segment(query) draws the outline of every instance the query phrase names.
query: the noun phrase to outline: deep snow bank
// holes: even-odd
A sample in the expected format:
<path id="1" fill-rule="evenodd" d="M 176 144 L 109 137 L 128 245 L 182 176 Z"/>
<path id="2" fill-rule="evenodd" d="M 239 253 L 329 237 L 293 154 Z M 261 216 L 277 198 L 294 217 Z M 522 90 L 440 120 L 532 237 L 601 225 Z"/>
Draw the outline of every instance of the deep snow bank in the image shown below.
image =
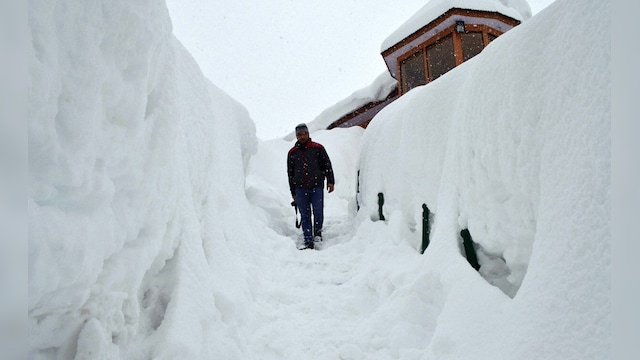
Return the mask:
<path id="1" fill-rule="evenodd" d="M 164 2 L 144 1 L 99 1 L 29 2 L 29 26 L 31 34 L 29 101 L 29 345 L 31 358 L 86 358 L 92 353 L 107 358 L 205 358 L 217 354 L 234 354 L 236 345 L 221 341 L 208 341 L 226 329 L 218 308 L 224 303 L 219 295 L 223 281 L 212 282 L 212 274 L 229 272 L 227 278 L 242 292 L 242 270 L 225 256 L 228 246 L 244 246 L 252 227 L 239 226 L 233 213 L 247 213 L 244 191 L 244 167 L 257 145 L 254 125 L 244 108 L 205 80 L 194 60 L 171 34 L 171 22 Z"/>
<path id="2" fill-rule="evenodd" d="M 27 134 L 26 130 L 27 104 L 27 88 L 25 79 L 27 79 L 26 52 L 28 40 L 26 22 L 27 6 L 22 2 L 3 2 L 0 6 L 0 77 L 2 81 L 0 88 L 0 346 L 3 358 L 18 358 L 25 352 L 27 331 L 24 316 L 26 312 L 27 284 L 28 277 L 26 273 L 27 229 L 26 203 L 27 189 Z"/>
<path id="3" fill-rule="evenodd" d="M 610 74 L 609 3 L 594 0 L 583 3 L 556 2 L 535 17 L 494 41 L 483 53 L 429 85 L 416 88 L 379 113 L 365 132 L 360 161 L 360 216 L 364 223 L 377 217 L 379 192 L 384 193 L 387 221 L 403 221 L 409 229 L 419 229 L 423 202 L 435 213 L 430 246 L 425 255 L 425 265 L 439 275 L 445 285 L 447 299 L 428 353 L 435 358 L 466 358 L 465 353 L 477 358 L 515 359 L 542 358 L 606 358 L 610 321 Z M 514 299 L 496 297 L 482 285 L 462 256 L 459 231 L 468 227 L 478 248 L 481 265 L 480 273 Z M 420 243 L 420 230 L 408 239 L 417 249 Z"/>

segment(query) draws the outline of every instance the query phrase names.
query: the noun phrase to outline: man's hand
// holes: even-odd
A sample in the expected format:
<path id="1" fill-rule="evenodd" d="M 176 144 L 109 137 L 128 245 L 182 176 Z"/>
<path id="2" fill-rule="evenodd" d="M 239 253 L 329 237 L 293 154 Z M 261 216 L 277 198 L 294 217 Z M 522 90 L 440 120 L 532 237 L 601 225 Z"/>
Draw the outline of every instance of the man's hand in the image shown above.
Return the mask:
<path id="1" fill-rule="evenodd" d="M 327 184 L 327 188 L 329 193 L 330 193 L 334 191 L 334 184 Z"/>

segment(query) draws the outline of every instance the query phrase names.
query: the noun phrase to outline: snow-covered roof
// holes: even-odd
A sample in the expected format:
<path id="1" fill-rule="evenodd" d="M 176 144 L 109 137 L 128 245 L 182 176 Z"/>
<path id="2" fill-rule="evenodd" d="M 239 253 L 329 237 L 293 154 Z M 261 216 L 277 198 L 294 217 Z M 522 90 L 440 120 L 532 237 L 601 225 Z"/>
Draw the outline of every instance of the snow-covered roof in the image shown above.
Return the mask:
<path id="1" fill-rule="evenodd" d="M 386 39 L 382 42 L 381 53 L 397 44 L 410 35 L 417 31 L 449 10 L 455 8 L 486 11 L 499 13 L 517 20 L 522 21 L 531 17 L 531 9 L 526 0 L 431 0 L 419 10 L 407 21 L 403 24 Z"/>
<path id="2" fill-rule="evenodd" d="M 310 132 L 327 129 L 332 123 L 347 114 L 369 103 L 383 100 L 396 88 L 397 82 L 386 70 L 369 85 L 354 92 L 349 96 L 323 111 L 313 120 L 307 123 Z M 295 139 L 295 133 L 291 132 L 283 138 L 286 140 L 291 140 Z"/>

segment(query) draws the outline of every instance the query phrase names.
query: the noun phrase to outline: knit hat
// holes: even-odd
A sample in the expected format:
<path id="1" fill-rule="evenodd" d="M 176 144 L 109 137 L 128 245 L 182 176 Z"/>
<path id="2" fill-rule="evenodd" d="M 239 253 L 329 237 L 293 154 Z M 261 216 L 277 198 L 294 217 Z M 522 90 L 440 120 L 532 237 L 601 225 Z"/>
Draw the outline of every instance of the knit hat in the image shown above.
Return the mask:
<path id="1" fill-rule="evenodd" d="M 295 131 L 296 135 L 297 135 L 303 132 L 307 132 L 308 134 L 308 129 L 305 123 L 300 123 L 302 124 L 297 125 L 295 129 Z"/>

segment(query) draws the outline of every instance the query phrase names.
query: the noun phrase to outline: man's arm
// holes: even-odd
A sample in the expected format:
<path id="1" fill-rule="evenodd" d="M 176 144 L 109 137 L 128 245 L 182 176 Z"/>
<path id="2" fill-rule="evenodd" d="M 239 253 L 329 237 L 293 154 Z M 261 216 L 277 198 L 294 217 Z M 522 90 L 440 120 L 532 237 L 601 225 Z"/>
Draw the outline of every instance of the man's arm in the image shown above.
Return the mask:
<path id="1" fill-rule="evenodd" d="M 287 170 L 289 187 L 292 197 L 295 201 L 295 193 L 293 183 L 293 178 L 295 170 L 293 158 L 291 154 L 289 153 L 287 157 Z"/>
<path id="2" fill-rule="evenodd" d="M 327 180 L 327 188 L 329 193 L 333 192 L 334 188 L 335 181 L 335 177 L 333 171 L 331 162 L 327 152 L 325 148 L 323 146 L 322 151 L 323 162 L 322 162 L 324 169 L 324 174 Z"/>

